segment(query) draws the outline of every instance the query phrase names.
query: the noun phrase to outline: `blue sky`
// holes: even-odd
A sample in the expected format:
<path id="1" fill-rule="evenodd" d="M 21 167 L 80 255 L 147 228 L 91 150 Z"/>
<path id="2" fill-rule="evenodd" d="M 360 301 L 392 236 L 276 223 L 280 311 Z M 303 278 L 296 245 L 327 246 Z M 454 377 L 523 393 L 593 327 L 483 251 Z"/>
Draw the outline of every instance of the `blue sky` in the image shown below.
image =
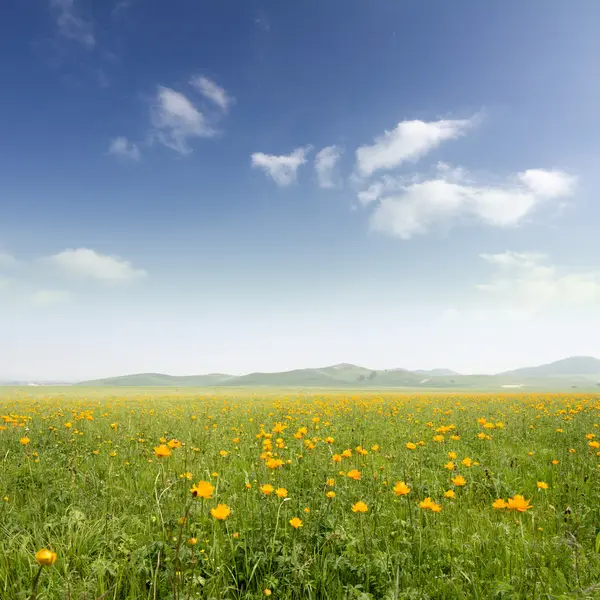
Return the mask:
<path id="1" fill-rule="evenodd" d="M 579 354 L 600 355 L 600 343 L 592 333 L 600 324 L 599 226 L 600 84 L 595 57 L 600 56 L 600 3 L 538 0 L 501 2 L 307 0 L 303 2 L 151 0 L 9 0 L 0 11 L 0 332 L 0 378 L 74 379 L 146 371 L 177 373 L 244 372 L 355 362 L 376 368 L 452 368 L 466 372 L 488 372 Z"/>

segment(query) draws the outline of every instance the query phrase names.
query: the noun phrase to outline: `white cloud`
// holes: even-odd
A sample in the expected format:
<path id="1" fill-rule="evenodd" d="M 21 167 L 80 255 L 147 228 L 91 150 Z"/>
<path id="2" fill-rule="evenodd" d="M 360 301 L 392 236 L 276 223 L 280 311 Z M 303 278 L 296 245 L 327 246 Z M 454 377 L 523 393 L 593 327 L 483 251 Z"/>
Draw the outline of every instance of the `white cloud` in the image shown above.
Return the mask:
<path id="1" fill-rule="evenodd" d="M 506 227 L 518 225 L 542 203 L 552 198 L 571 195 L 574 191 L 576 178 L 559 171 L 531 170 L 520 173 L 504 184 L 482 185 L 468 180 L 463 169 L 452 169 L 443 163 L 438 166 L 437 177 L 425 180 L 385 177 L 357 195 L 363 205 L 376 205 L 370 220 L 371 229 L 406 239 L 428 232 L 434 226 L 447 225 L 457 220 L 473 219 L 497 227 Z"/>
<path id="2" fill-rule="evenodd" d="M 234 102 L 234 98 L 229 95 L 226 90 L 208 78 L 203 76 L 193 76 L 189 83 L 194 87 L 205 97 L 217 105 L 225 113 Z"/>
<path id="3" fill-rule="evenodd" d="M 280 186 L 287 186 L 297 181 L 297 171 L 300 166 L 306 163 L 306 155 L 310 152 L 311 146 L 307 147 L 299 147 L 289 154 L 285 155 L 269 155 L 261 152 L 253 153 L 251 156 L 252 167 L 261 169 L 269 176 Z"/>
<path id="4" fill-rule="evenodd" d="M 518 175 L 520 180 L 537 196 L 551 199 L 561 197 L 568 196 L 572 194 L 577 183 L 577 179 L 561 171 L 553 170 L 533 169 L 529 169 Z"/>
<path id="5" fill-rule="evenodd" d="M 89 48 L 95 47 L 96 41 L 93 32 L 92 24 L 81 17 L 78 13 L 76 6 L 76 0 L 51 0 L 51 6 L 55 11 L 57 15 L 57 23 L 59 32 L 62 36 L 75 41 Z"/>
<path id="6" fill-rule="evenodd" d="M 69 292 L 64 290 L 42 289 L 33 293 L 30 299 L 32 304 L 39 306 L 45 306 L 63 303 L 69 300 L 71 296 Z"/>
<path id="7" fill-rule="evenodd" d="M 130 141 L 125 136 L 120 136 L 113 139 L 109 147 L 108 153 L 122 159 L 129 160 L 136 162 L 140 161 L 141 155 L 140 150 L 137 144 Z"/>
<path id="8" fill-rule="evenodd" d="M 67 274 L 75 276 L 112 282 L 120 282 L 142 278 L 147 275 L 146 271 L 134 268 L 131 263 L 117 256 L 110 256 L 101 254 L 91 249 L 83 248 L 67 249 L 44 260 Z"/>
<path id="9" fill-rule="evenodd" d="M 334 172 L 336 166 L 341 157 L 341 149 L 334 145 L 323 148 L 323 149 L 318 152 L 315 158 L 315 168 L 317 175 L 319 186 L 326 189 L 335 187 Z"/>
<path id="10" fill-rule="evenodd" d="M 521 312 L 534 313 L 544 309 L 558 307 L 580 307 L 600 304 L 600 273 L 595 271 L 573 271 L 558 267 L 550 263 L 548 257 L 541 253 L 523 253 L 506 251 L 498 254 L 481 254 L 480 257 L 492 266 L 495 271 L 489 281 L 476 286 L 491 302 L 505 306 L 513 306 Z"/>
<path id="11" fill-rule="evenodd" d="M 394 168 L 407 161 L 415 161 L 437 147 L 444 141 L 454 139 L 464 134 L 475 122 L 476 118 L 458 120 L 442 120 L 431 122 L 416 120 L 399 122 L 393 131 L 386 131 L 375 139 L 373 144 L 359 147 L 356 151 L 356 165 L 358 172 L 361 176 L 369 176 L 378 170 Z"/>
<path id="12" fill-rule="evenodd" d="M 207 122 L 205 116 L 197 110 L 193 103 L 183 94 L 167 87 L 159 86 L 154 103 L 151 109 L 151 121 L 154 128 L 154 137 L 166 146 L 182 154 L 189 154 L 192 150 L 189 145 L 189 140 L 193 138 L 214 136 L 215 132 Z"/>
<path id="13" fill-rule="evenodd" d="M 17 262 L 17 260 L 11 255 L 7 253 L 3 252 L 0 251 L 0 268 L 4 268 L 16 266 Z"/>

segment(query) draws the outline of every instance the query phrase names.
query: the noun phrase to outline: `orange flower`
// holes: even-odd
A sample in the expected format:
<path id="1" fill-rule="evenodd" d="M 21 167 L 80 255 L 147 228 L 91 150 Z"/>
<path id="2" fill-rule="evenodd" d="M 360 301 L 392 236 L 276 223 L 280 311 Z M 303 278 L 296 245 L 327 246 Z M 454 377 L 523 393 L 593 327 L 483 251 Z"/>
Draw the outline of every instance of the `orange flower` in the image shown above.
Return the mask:
<path id="1" fill-rule="evenodd" d="M 157 458 L 162 458 L 169 457 L 171 453 L 171 451 L 168 446 L 162 444 L 154 448 L 154 453 Z"/>
<path id="2" fill-rule="evenodd" d="M 288 493 L 287 489 L 280 487 L 281 488 L 277 488 L 275 492 L 278 497 L 281 498 L 286 498 L 288 494 Z"/>
<path id="3" fill-rule="evenodd" d="M 289 524 L 295 529 L 302 527 L 303 523 L 301 519 L 297 517 L 293 517 L 295 518 L 290 519 Z"/>
<path id="4" fill-rule="evenodd" d="M 352 505 L 352 511 L 355 513 L 365 513 L 368 511 L 368 507 L 366 503 L 362 501 L 359 501 Z"/>
<path id="5" fill-rule="evenodd" d="M 348 477 L 356 481 L 360 480 L 361 476 L 361 474 L 358 470 L 354 469 L 352 469 L 347 473 L 347 477 Z"/>
<path id="6" fill-rule="evenodd" d="M 259 488 L 263 494 L 267 495 L 271 494 L 274 490 L 274 487 L 270 484 L 264 484 Z"/>
<path id="7" fill-rule="evenodd" d="M 412 489 L 408 487 L 405 482 L 398 481 L 395 485 L 393 489 L 394 493 L 398 496 L 403 496 L 409 494 L 411 490 Z"/>
<path id="8" fill-rule="evenodd" d="M 525 500 L 524 496 L 520 495 L 516 495 L 512 498 L 509 498 L 507 508 L 510 510 L 515 510 L 519 512 L 524 512 L 532 507 L 529 500 Z"/>
<path id="9" fill-rule="evenodd" d="M 442 508 L 439 504 L 435 503 L 430 497 L 426 497 L 424 500 L 419 503 L 419 507 L 425 510 L 430 510 L 433 512 L 440 512 Z"/>
<path id="10" fill-rule="evenodd" d="M 41 549 L 36 552 L 35 557 L 36 561 L 43 566 L 52 566 L 55 562 L 57 558 L 57 554 L 47 549 Z"/>
<path id="11" fill-rule="evenodd" d="M 211 514 L 216 520 L 223 521 L 229 517 L 231 513 L 231 509 L 225 504 L 218 504 L 217 507 L 211 509 Z"/>
<path id="12" fill-rule="evenodd" d="M 197 498 L 198 497 L 205 499 L 210 499 L 214 490 L 213 485 L 205 481 L 201 481 L 197 484 L 192 486 L 190 491 L 193 497 Z"/>
<path id="13" fill-rule="evenodd" d="M 492 507 L 495 509 L 502 509 L 507 508 L 508 505 L 505 500 L 501 499 L 497 499 L 493 502 Z"/>
<path id="14" fill-rule="evenodd" d="M 461 487 L 466 485 L 466 481 L 464 477 L 460 475 L 455 476 L 457 477 L 451 479 L 452 483 L 456 486 Z"/>

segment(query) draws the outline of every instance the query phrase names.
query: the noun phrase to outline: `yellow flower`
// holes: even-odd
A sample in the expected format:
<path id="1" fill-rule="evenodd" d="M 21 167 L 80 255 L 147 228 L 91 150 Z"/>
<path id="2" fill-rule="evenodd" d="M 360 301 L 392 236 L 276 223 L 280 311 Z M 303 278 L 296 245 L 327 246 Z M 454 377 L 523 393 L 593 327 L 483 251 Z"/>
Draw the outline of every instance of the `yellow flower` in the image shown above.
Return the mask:
<path id="1" fill-rule="evenodd" d="M 449 490 L 444 493 L 444 497 L 449 498 L 453 498 L 455 497 L 455 493 L 453 490 Z"/>
<path id="2" fill-rule="evenodd" d="M 283 488 L 279 487 L 281 488 L 277 488 L 275 492 L 278 497 L 282 498 L 286 498 L 288 494 L 288 493 L 287 489 Z"/>
<path id="3" fill-rule="evenodd" d="M 457 486 L 459 487 L 464 486 L 466 485 L 466 481 L 464 477 L 460 475 L 455 476 L 457 477 L 451 479 L 452 483 Z"/>
<path id="4" fill-rule="evenodd" d="M 455 463 L 450 461 L 444 465 L 444 469 L 445 468 L 449 470 L 454 470 L 455 466 Z"/>
<path id="5" fill-rule="evenodd" d="M 187 540 L 187 544 L 190 546 L 194 546 L 196 545 L 198 541 L 197 538 L 193 537 L 192 537 Z"/>
<path id="6" fill-rule="evenodd" d="M 154 448 L 154 453 L 157 458 L 162 458 L 170 456 L 171 452 L 171 451 L 168 446 L 162 444 Z"/>
<path id="7" fill-rule="evenodd" d="M 50 566 L 54 564 L 57 558 L 57 554 L 47 549 L 40 549 L 35 553 L 35 558 L 38 563 L 43 566 Z"/>
<path id="8" fill-rule="evenodd" d="M 326 492 L 326 497 L 330 499 L 333 499 L 336 495 L 337 494 L 333 491 L 330 491 Z"/>
<path id="9" fill-rule="evenodd" d="M 466 457 L 460 462 L 466 467 L 471 467 L 472 463 L 473 462 L 471 458 L 467 457 Z"/>
<path id="10" fill-rule="evenodd" d="M 441 512 L 442 507 L 438 504 L 433 501 L 430 497 L 426 497 L 424 500 L 419 503 L 419 507 L 425 510 L 430 510 L 433 512 Z"/>
<path id="11" fill-rule="evenodd" d="M 265 588 L 263 591 L 264 595 L 267 596 L 271 596 L 272 594 L 272 590 L 268 588 Z"/>
<path id="12" fill-rule="evenodd" d="M 264 484 L 259 488 L 263 494 L 267 495 L 271 494 L 274 490 L 274 487 L 270 484 Z"/>
<path id="13" fill-rule="evenodd" d="M 333 462 L 334 462 L 338 463 L 342 461 L 342 456 L 339 454 L 334 454 L 332 457 Z"/>
<path id="14" fill-rule="evenodd" d="M 448 458 L 452 460 L 454 460 L 458 457 L 457 456 L 456 452 L 451 451 L 449 452 L 448 453 Z"/>
<path id="15" fill-rule="evenodd" d="M 512 498 L 508 498 L 507 508 L 510 510 L 515 510 L 519 512 L 524 512 L 532 507 L 529 500 L 525 500 L 525 498 L 521 495 L 516 495 Z"/>
<path id="16" fill-rule="evenodd" d="M 211 509 L 211 514 L 216 520 L 223 521 L 229 517 L 231 513 L 231 509 L 225 504 L 218 504 L 217 507 Z"/>
<path id="17" fill-rule="evenodd" d="M 360 480 L 361 476 L 361 474 L 358 470 L 354 469 L 352 469 L 347 473 L 347 477 L 348 477 L 356 481 Z"/>
<path id="18" fill-rule="evenodd" d="M 185 472 L 181 474 L 180 475 L 179 477 L 183 479 L 191 480 L 193 475 L 192 474 L 191 472 Z"/>
<path id="19" fill-rule="evenodd" d="M 335 485 L 335 480 L 333 478 L 329 478 L 327 481 L 327 485 L 330 487 L 334 487 Z"/>
<path id="20" fill-rule="evenodd" d="M 228 451 L 224 450 L 220 450 L 219 453 L 221 457 L 227 457 L 229 453 Z"/>
<path id="21" fill-rule="evenodd" d="M 359 501 L 352 505 L 352 511 L 355 513 L 365 513 L 368 511 L 368 507 L 366 503 L 362 501 Z"/>
<path id="22" fill-rule="evenodd" d="M 170 449 L 174 449 L 179 448 L 183 445 L 182 444 L 178 439 L 172 439 L 167 444 Z"/>
<path id="23" fill-rule="evenodd" d="M 537 488 L 543 490 L 548 489 L 549 487 L 549 485 L 545 482 L 541 481 L 537 481 Z"/>
<path id="24" fill-rule="evenodd" d="M 21 437 L 19 441 L 20 444 L 25 446 L 29 444 L 30 443 L 30 439 L 27 437 Z"/>
<path id="25" fill-rule="evenodd" d="M 556 459 L 554 459 L 551 461 L 553 465 L 558 465 L 559 463 L 560 462 Z"/>
<path id="26" fill-rule="evenodd" d="M 201 481 L 197 484 L 193 485 L 190 491 L 193 497 L 196 498 L 210 499 L 214 491 L 214 486 L 210 483 L 205 481 Z"/>
<path id="27" fill-rule="evenodd" d="M 302 527 L 303 523 L 301 519 L 297 517 L 293 517 L 295 518 L 290 519 L 289 524 L 295 529 L 299 529 L 297 528 Z"/>
<path id="28" fill-rule="evenodd" d="M 493 502 L 492 507 L 495 509 L 502 509 L 507 508 L 508 505 L 505 500 L 501 499 L 497 499 Z"/>
<path id="29" fill-rule="evenodd" d="M 411 488 L 407 486 L 405 482 L 400 481 L 395 484 L 395 485 L 393 489 L 394 493 L 398 496 L 403 496 L 409 494 L 411 490 Z"/>
<path id="30" fill-rule="evenodd" d="M 415 450 L 417 446 L 413 443 L 412 442 L 408 442 L 406 445 L 406 448 L 410 450 Z"/>

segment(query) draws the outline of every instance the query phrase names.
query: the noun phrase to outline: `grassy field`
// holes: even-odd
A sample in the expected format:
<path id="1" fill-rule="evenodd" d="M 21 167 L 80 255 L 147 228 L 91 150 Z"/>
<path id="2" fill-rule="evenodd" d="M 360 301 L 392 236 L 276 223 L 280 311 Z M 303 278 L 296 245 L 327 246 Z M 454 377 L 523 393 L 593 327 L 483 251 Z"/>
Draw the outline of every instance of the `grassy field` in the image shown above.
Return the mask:
<path id="1" fill-rule="evenodd" d="M 226 393 L 178 390 L 36 389 L 0 389 L 0 528 L 0 598 L 46 600 L 250 598 L 355 599 L 544 599 L 600 598 L 600 395 L 417 394 L 332 392 L 310 393 L 230 390 Z M 48 566 L 39 565 L 34 554 L 44 547 L 52 552 L 37 557 Z"/>

